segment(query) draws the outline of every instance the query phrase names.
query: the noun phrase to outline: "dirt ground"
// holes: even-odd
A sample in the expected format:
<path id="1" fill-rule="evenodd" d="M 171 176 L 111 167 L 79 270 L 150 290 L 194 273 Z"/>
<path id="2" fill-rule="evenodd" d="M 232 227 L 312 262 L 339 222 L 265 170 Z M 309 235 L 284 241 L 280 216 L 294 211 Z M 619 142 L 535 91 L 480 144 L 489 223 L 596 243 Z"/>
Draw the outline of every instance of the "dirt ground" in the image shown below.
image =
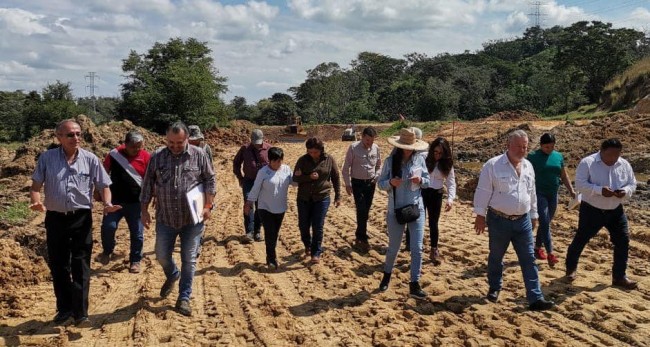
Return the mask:
<path id="1" fill-rule="evenodd" d="M 265 269 L 265 243 L 241 244 L 240 237 L 243 233 L 241 192 L 231 171 L 231 159 L 239 147 L 234 139 L 246 139 L 246 124 L 226 135 L 205 134 L 216 150 L 217 190 L 216 209 L 207 225 L 205 239 L 193 286 L 192 317 L 183 317 L 173 310 L 177 288 L 164 300 L 158 294 L 165 277 L 153 254 L 154 232 L 146 229 L 142 274 L 128 273 L 128 232 L 123 222 L 118 231 L 117 259 L 105 266 L 94 260 L 101 250 L 99 227 L 102 215 L 95 206 L 90 308 L 91 329 L 79 329 L 73 326 L 55 326 L 51 321 L 55 313 L 52 286 L 43 256 L 43 215 L 36 215 L 27 225 L 0 225 L 0 345 L 67 346 L 291 346 L 391 346 L 416 345 L 477 346 L 650 346 L 650 231 L 647 204 L 635 203 L 629 209 L 631 238 L 628 276 L 640 282 L 640 289 L 629 292 L 610 287 L 612 248 L 605 230 L 592 240 L 581 257 L 578 279 L 571 285 L 563 280 L 566 249 L 577 226 L 577 211 L 567 211 L 565 193 L 552 226 L 555 248 L 562 262 L 553 268 L 539 261 L 540 278 L 545 295 L 559 304 L 554 310 L 541 313 L 527 311 L 524 286 L 514 251 L 510 250 L 505 259 L 504 286 L 498 305 L 485 301 L 488 237 L 473 232 L 470 193 L 462 194 L 450 212 L 441 215 L 440 248 L 445 259 L 438 268 L 424 260 L 421 284 L 430 297 L 422 302 L 408 297 L 409 255 L 401 251 L 388 292 L 378 293 L 387 241 L 385 217 L 388 196 L 382 190 L 376 193 L 369 222 L 372 249 L 365 255 L 353 249 L 355 218 L 353 198 L 344 193 L 341 207 L 331 207 L 325 225 L 322 262 L 310 267 L 304 258 L 297 224 L 296 189 L 290 188 L 289 207 L 282 226 L 278 248 L 280 268 L 276 273 Z M 478 153 L 459 162 L 459 187 L 468 190 L 480 165 L 473 165 L 498 152 L 504 131 L 515 126 L 528 127 L 532 139 L 557 126 L 568 140 L 557 145 L 582 156 L 597 150 L 595 129 L 614 126 L 608 123 L 566 125 L 562 122 L 508 120 L 455 124 L 456 153 Z M 2 176 L 0 202 L 5 205 L 14 200 L 27 200 L 31 159 L 15 174 Z M 628 121 L 626 153 L 641 157 L 648 149 L 647 131 L 637 117 Z M 278 143 L 285 151 L 285 162 L 292 166 L 305 151 L 302 143 Z M 336 157 L 340 165 L 349 143 L 333 140 L 326 142 L 326 150 Z M 451 124 L 424 136 L 428 140 L 440 135 L 451 138 Z M 391 150 L 385 139 L 377 140 L 384 154 Z M 113 145 L 103 143 L 95 148 L 98 154 Z M 4 168 L 15 164 L 18 160 L 0 162 Z M 430 249 L 428 236 L 425 240 L 425 255 Z M 161 139 L 152 137 L 148 140 L 159 145 Z M 640 184 L 642 196 L 648 184 Z"/>

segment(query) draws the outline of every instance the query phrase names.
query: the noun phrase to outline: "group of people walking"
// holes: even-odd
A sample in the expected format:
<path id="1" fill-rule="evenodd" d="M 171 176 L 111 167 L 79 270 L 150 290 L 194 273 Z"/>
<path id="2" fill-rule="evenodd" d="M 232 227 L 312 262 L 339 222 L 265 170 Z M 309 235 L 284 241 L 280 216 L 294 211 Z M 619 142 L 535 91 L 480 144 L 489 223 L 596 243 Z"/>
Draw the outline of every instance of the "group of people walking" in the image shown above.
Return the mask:
<path id="1" fill-rule="evenodd" d="M 148 206 L 155 205 L 155 253 L 166 277 L 159 293 L 164 298 L 172 292 L 174 284 L 180 280 L 176 309 L 183 315 L 191 315 L 192 283 L 206 222 L 210 217 L 216 192 L 216 179 L 210 149 L 198 127 L 175 122 L 166 131 L 167 145 L 150 154 L 143 149 L 144 137 L 136 131 L 128 132 L 123 144 L 111 151 L 102 163 L 95 155 L 81 148 L 82 128 L 73 120 L 64 120 L 55 127 L 55 135 L 62 146 L 47 151 L 39 157 L 30 191 L 31 209 L 46 212 L 47 249 L 57 303 L 55 323 L 61 324 L 72 318 L 78 326 L 88 326 L 88 296 L 92 247 L 92 202 L 94 189 L 105 206 L 101 231 L 103 251 L 97 260 L 107 265 L 113 258 L 117 225 L 124 216 L 130 229 L 129 272 L 139 273 L 142 256 L 143 228 L 149 228 L 152 222 Z M 324 224 L 334 190 L 334 207 L 341 204 L 341 175 L 347 195 L 353 195 L 356 209 L 355 248 L 364 253 L 370 250 L 368 221 L 376 187 L 386 192 L 388 199 L 386 218 L 388 241 L 382 278 L 377 289 L 382 292 L 389 289 L 393 269 L 405 232 L 411 257 L 409 296 L 424 300 L 427 296 L 420 284 L 422 268 L 424 229 L 427 214 L 431 241 L 430 256 L 433 265 L 440 265 L 443 259 L 439 246 L 439 219 L 442 210 L 450 211 L 457 193 L 452 148 L 446 139 L 439 137 L 429 143 L 421 139 L 422 133 L 418 128 L 405 128 L 387 141 L 394 149 L 384 160 L 376 143 L 377 131 L 367 126 L 362 133 L 362 138 L 349 146 L 340 172 L 335 158 L 328 153 L 322 140 L 312 137 L 305 142 L 306 153 L 298 159 L 293 169 L 284 163 L 284 150 L 266 143 L 261 129 L 252 130 L 250 142 L 240 148 L 233 161 L 233 169 L 243 193 L 244 242 L 265 241 L 266 262 L 271 271 L 279 268 L 276 249 L 284 216 L 288 208 L 288 188 L 296 185 L 298 223 L 305 254 L 312 264 L 321 262 Z M 590 239 L 604 226 L 609 232 L 614 248 L 613 285 L 630 290 L 638 285 L 626 276 L 629 242 L 629 231 L 622 203 L 636 191 L 636 181 L 630 164 L 621 157 L 622 145 L 616 138 L 603 141 L 600 151 L 582 159 L 577 169 L 574 189 L 568 176 L 562 155 L 554 149 L 555 136 L 547 133 L 540 138 L 540 149 L 529 153 L 528 135 L 520 129 L 508 134 L 507 151 L 486 162 L 481 170 L 474 197 L 475 231 L 480 235 L 487 227 L 489 240 L 487 301 L 497 302 L 502 288 L 503 256 L 512 242 L 522 270 L 529 310 L 546 310 L 555 306 L 542 295 L 536 259 L 546 260 L 551 268 L 560 261 L 553 249 L 550 225 L 557 207 L 560 181 L 572 197 L 582 194 L 578 230 L 565 256 L 567 280 L 576 279 L 580 254 Z M 203 194 L 203 209 L 196 211 L 187 194 L 197 189 Z M 177 237 L 180 239 L 181 267 L 177 266 L 172 256 Z M 45 200 L 41 203 L 40 190 L 45 186 Z M 537 226 L 537 238 L 532 236 Z"/>

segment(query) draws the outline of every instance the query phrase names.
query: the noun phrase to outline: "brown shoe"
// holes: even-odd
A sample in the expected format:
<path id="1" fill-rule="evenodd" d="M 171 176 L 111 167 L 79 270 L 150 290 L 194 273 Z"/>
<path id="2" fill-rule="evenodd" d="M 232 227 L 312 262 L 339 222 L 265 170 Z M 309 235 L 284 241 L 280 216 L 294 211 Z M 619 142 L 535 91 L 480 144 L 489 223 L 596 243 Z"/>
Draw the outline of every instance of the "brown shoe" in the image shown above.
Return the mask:
<path id="1" fill-rule="evenodd" d="M 355 242 L 355 248 L 361 252 L 363 253 L 367 253 L 370 249 L 370 246 L 368 242 L 367 241 L 357 240 Z"/>
<path id="2" fill-rule="evenodd" d="M 626 277 L 621 278 L 613 280 L 612 282 L 612 286 L 618 287 L 627 290 L 632 290 L 637 288 L 638 286 L 638 282 L 634 281 L 631 280 Z"/>
<path id="3" fill-rule="evenodd" d="M 130 264 L 129 272 L 132 273 L 140 273 L 141 271 L 141 266 L 140 262 L 134 262 Z"/>
<path id="4" fill-rule="evenodd" d="M 314 264 L 318 264 L 320 261 L 320 256 L 312 256 L 311 259 L 311 263 Z"/>
<path id="5" fill-rule="evenodd" d="M 430 258 L 434 266 L 439 266 L 441 263 L 442 262 L 442 258 L 439 251 L 437 247 L 435 247 L 431 249 Z"/>
<path id="6" fill-rule="evenodd" d="M 565 276 L 566 281 L 571 282 L 572 282 L 576 279 L 577 275 L 577 270 L 573 270 L 571 271 L 567 270 Z"/>

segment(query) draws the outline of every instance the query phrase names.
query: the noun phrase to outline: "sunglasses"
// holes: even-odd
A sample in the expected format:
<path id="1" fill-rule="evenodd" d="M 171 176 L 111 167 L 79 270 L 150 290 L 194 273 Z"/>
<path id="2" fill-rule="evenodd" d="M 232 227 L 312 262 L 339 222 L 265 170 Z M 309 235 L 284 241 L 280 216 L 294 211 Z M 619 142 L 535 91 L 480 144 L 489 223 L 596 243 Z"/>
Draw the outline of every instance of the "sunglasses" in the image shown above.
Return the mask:
<path id="1" fill-rule="evenodd" d="M 76 137 L 81 138 L 82 134 L 81 132 L 70 132 L 72 133 L 68 133 L 64 135 L 68 138 L 72 138 L 76 136 Z"/>

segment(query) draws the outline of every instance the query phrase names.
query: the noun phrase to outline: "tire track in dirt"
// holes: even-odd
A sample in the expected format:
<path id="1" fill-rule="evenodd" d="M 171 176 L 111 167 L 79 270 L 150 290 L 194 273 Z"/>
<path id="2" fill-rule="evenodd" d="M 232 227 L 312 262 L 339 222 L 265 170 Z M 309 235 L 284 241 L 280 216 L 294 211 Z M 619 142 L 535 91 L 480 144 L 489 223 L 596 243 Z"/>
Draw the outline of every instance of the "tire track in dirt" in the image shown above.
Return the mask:
<path id="1" fill-rule="evenodd" d="M 226 248 L 230 264 L 246 264 L 253 261 L 249 268 L 244 268 L 241 277 L 253 287 L 264 287 L 261 307 L 269 314 L 276 317 L 273 322 L 290 327 L 286 333 L 291 343 L 314 343 L 327 339 L 333 343 L 339 340 L 335 337 L 326 335 L 338 329 L 339 336 L 343 331 L 327 321 L 314 322 L 312 316 L 307 315 L 288 317 L 290 309 L 304 303 L 305 289 L 309 287 L 315 288 L 313 279 L 305 284 L 301 276 L 294 276 L 293 273 L 298 271 L 307 272 L 300 268 L 297 261 L 281 264 L 280 271 L 271 273 L 265 273 L 261 265 L 265 260 L 264 244 L 260 242 L 247 245 L 241 245 L 232 241 Z M 287 234 L 286 221 L 281 234 L 280 246 L 282 246 Z M 295 211 L 289 210 L 284 220 L 296 220 Z M 278 256 L 282 259 L 282 247 L 278 247 Z M 240 230 L 244 227 L 237 223 L 234 230 Z M 290 245 L 289 248 L 295 248 L 295 245 Z M 349 333 L 350 338 L 355 333 Z M 316 334 L 316 336 L 309 336 L 308 334 Z M 288 307 L 289 311 L 282 309 Z M 293 320 L 293 324 L 289 321 Z"/>

